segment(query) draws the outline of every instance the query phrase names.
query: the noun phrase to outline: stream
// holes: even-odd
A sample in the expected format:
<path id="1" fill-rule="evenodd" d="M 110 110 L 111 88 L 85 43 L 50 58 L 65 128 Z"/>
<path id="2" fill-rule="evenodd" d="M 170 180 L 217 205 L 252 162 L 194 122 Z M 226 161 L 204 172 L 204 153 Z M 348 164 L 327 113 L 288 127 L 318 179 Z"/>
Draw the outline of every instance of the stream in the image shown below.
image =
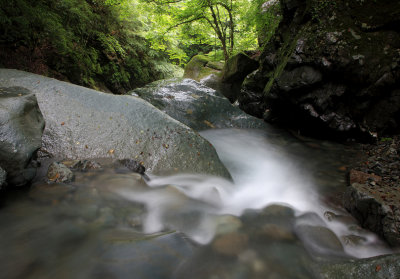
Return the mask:
<path id="1" fill-rule="evenodd" d="M 96 160 L 104 167 L 100 170 L 74 171 L 75 181 L 69 184 L 47 183 L 43 181 L 49 162 L 43 161 L 38 178 L 29 190 L 10 193 L 1 204 L 0 217 L 0 278 L 61 278 L 137 278 L 141 279 L 160 278 L 289 278 L 324 278 L 319 271 L 321 266 L 357 258 L 366 258 L 393 252 L 376 235 L 361 228 L 342 206 L 341 196 L 347 185 L 346 174 L 352 159 L 358 157 L 358 152 L 351 146 L 310 139 L 276 128 L 245 115 L 214 91 L 190 80 L 184 80 L 177 83 L 169 83 L 160 89 L 145 88 L 135 93 L 146 99 L 153 100 L 158 107 L 187 125 L 198 127 L 199 133 L 214 146 L 220 159 L 229 171 L 232 179 L 194 173 L 179 173 L 169 176 L 158 176 L 146 171 L 146 177 L 112 165 L 106 160 Z M 203 130 L 211 126 L 215 129 Z"/>
<path id="2" fill-rule="evenodd" d="M 196 174 L 182 174 L 166 177 L 151 176 L 147 183 L 140 175 L 108 168 L 101 171 L 77 172 L 75 182 L 70 185 L 36 183 L 26 197 L 16 197 L 0 211 L 1 236 L 0 243 L 2 249 L 0 255 L 1 278 L 290 278 L 314 278 L 312 264 L 319 260 L 330 261 L 338 258 L 367 257 L 390 252 L 376 236 L 359 228 L 354 220 L 341 208 L 337 197 L 346 185 L 344 168 L 353 151 L 346 146 L 314 140 L 300 140 L 283 131 L 271 128 L 267 130 L 221 129 L 203 131 L 202 135 L 214 145 L 221 159 L 232 174 L 232 180 Z"/>

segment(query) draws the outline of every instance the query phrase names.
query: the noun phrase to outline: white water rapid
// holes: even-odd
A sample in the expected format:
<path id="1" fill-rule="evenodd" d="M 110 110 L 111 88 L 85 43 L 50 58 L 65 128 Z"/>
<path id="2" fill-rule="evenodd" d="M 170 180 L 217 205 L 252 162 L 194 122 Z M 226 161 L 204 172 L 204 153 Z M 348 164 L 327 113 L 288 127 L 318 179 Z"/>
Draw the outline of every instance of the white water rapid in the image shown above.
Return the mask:
<path id="1" fill-rule="evenodd" d="M 298 216 L 305 212 L 316 212 L 323 219 L 324 212 L 331 210 L 328 206 L 322 203 L 318 193 L 318 186 L 313 179 L 312 170 L 286 152 L 280 145 L 269 142 L 267 134 L 254 130 L 225 129 L 204 131 L 200 134 L 210 141 L 216 149 L 220 158 L 232 175 L 232 182 L 226 179 L 198 174 L 181 174 L 164 177 L 151 177 L 148 190 L 139 192 L 126 189 L 118 191 L 120 195 L 132 201 L 146 204 L 147 215 L 144 221 L 144 232 L 153 233 L 166 229 L 170 229 L 183 232 L 198 243 L 205 244 L 211 241 L 225 220 L 219 216 L 228 215 L 240 216 L 246 209 L 261 209 L 271 204 L 282 204 L 293 208 Z M 361 237 L 366 240 L 366 245 L 359 247 L 345 247 L 346 253 L 358 257 L 366 257 L 386 253 L 385 249 L 381 247 L 377 237 L 370 233 L 363 232 Z M 340 236 L 353 234 L 346 225 L 339 222 L 324 222 L 326 226 Z M 305 221 L 309 225 L 316 225 L 312 222 Z M 305 161 L 315 159 L 311 156 Z"/>

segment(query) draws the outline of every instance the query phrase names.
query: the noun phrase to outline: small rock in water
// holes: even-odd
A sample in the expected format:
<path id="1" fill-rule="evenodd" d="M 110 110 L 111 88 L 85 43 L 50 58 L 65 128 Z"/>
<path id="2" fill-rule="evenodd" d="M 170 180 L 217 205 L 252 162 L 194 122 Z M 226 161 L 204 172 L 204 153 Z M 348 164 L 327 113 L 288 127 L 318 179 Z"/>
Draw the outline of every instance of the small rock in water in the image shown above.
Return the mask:
<path id="1" fill-rule="evenodd" d="M 68 183 L 73 181 L 74 179 L 74 175 L 73 173 L 68 167 L 61 163 L 57 162 L 53 162 L 49 167 L 48 169 L 47 176 L 49 182 L 64 183 Z"/>
<path id="2" fill-rule="evenodd" d="M 215 251 L 223 255 L 230 256 L 235 256 L 247 249 L 248 241 L 248 236 L 244 234 L 235 232 L 233 233 L 229 233 L 218 237 L 213 241 L 212 246 L 214 250 Z"/>
<path id="3" fill-rule="evenodd" d="M 296 231 L 299 238 L 303 240 L 307 247 L 314 253 L 318 255 L 334 254 L 339 255 L 344 254 L 343 246 L 340 241 L 337 237 L 331 230 L 327 228 L 322 226 L 318 226 L 306 225 L 303 224 L 296 227 Z"/>
<path id="4" fill-rule="evenodd" d="M 96 170 L 101 170 L 102 168 L 102 166 L 98 163 L 96 161 L 88 160 L 75 160 L 73 161 L 68 161 L 62 162 L 62 163 L 75 170 L 83 171 Z"/>
<path id="5" fill-rule="evenodd" d="M 296 236 L 294 235 L 292 231 L 289 230 L 283 226 L 279 226 L 275 224 L 265 224 L 260 230 L 255 232 L 255 233 L 259 239 L 262 238 L 266 240 L 290 241 L 292 241 L 296 240 Z"/>
<path id="6" fill-rule="evenodd" d="M 135 172 L 143 175 L 145 172 L 145 168 L 143 165 L 136 161 L 132 159 L 122 159 L 116 161 L 115 165 L 117 168 L 120 167 L 124 167 L 133 172 Z"/>
<path id="7" fill-rule="evenodd" d="M 342 236 L 341 239 L 343 241 L 344 245 L 349 246 L 358 246 L 364 244 L 367 240 L 366 238 L 361 236 L 355 235 L 344 235 L 346 236 Z"/>

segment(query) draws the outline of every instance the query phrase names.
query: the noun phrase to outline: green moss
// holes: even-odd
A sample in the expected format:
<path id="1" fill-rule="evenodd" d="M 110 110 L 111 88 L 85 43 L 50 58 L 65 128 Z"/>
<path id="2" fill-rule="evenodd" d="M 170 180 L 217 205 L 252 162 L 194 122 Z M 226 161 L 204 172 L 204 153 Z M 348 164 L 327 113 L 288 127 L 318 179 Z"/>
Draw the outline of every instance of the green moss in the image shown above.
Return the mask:
<path id="1" fill-rule="evenodd" d="M 279 61 L 277 66 L 272 73 L 267 84 L 266 85 L 263 92 L 264 96 L 268 95 L 273 85 L 277 78 L 279 78 L 286 66 L 296 46 L 298 38 L 300 37 L 301 32 L 299 32 L 294 38 L 290 40 L 286 40 L 283 46 L 282 46 L 278 55 L 277 61 Z"/>
<path id="2" fill-rule="evenodd" d="M 190 78 L 199 81 L 203 78 L 209 76 L 210 74 L 214 74 L 219 75 L 221 70 L 215 69 L 218 66 L 209 60 L 206 56 L 202 55 L 197 55 L 192 58 L 186 66 L 185 68 L 184 77 L 186 78 Z M 211 64 L 211 67 L 207 65 Z"/>

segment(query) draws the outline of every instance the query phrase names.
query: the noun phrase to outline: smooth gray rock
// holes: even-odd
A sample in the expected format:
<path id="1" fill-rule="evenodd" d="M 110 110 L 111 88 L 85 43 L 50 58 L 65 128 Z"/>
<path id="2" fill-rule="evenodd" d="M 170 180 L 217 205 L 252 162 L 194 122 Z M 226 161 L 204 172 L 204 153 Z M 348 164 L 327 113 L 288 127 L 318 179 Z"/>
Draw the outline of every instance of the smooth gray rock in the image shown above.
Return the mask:
<path id="1" fill-rule="evenodd" d="M 261 120 L 246 114 L 237 107 L 233 106 L 227 99 L 216 91 L 190 79 L 173 79 L 154 82 L 142 88 L 136 89 L 127 94 L 137 95 L 149 102 L 172 117 L 198 131 L 213 128 L 263 128 L 267 125 Z"/>
<path id="2" fill-rule="evenodd" d="M 119 96 L 108 94 L 49 78 L 21 71 L 6 69 L 0 69 L 0 86 L 21 86 L 27 88 L 36 94 L 40 108 L 46 121 L 42 145 L 43 153 L 53 157 L 75 159 L 82 158 L 86 159 L 111 157 L 118 159 L 131 158 L 143 163 L 147 170 L 157 174 L 176 172 L 195 172 L 230 177 L 229 173 L 220 161 L 214 149 L 209 142 L 186 126 L 163 113 L 142 99 L 130 96 Z"/>
<path id="3" fill-rule="evenodd" d="M 8 184 L 15 186 L 23 186 L 33 179 L 36 174 L 36 167 L 30 164 L 32 158 L 41 145 L 41 139 L 44 126 L 44 122 L 43 117 L 39 109 L 36 97 L 27 89 L 16 87 L 4 88 L 4 84 L 0 84 L 0 165 L 8 174 L 7 178 Z"/>

